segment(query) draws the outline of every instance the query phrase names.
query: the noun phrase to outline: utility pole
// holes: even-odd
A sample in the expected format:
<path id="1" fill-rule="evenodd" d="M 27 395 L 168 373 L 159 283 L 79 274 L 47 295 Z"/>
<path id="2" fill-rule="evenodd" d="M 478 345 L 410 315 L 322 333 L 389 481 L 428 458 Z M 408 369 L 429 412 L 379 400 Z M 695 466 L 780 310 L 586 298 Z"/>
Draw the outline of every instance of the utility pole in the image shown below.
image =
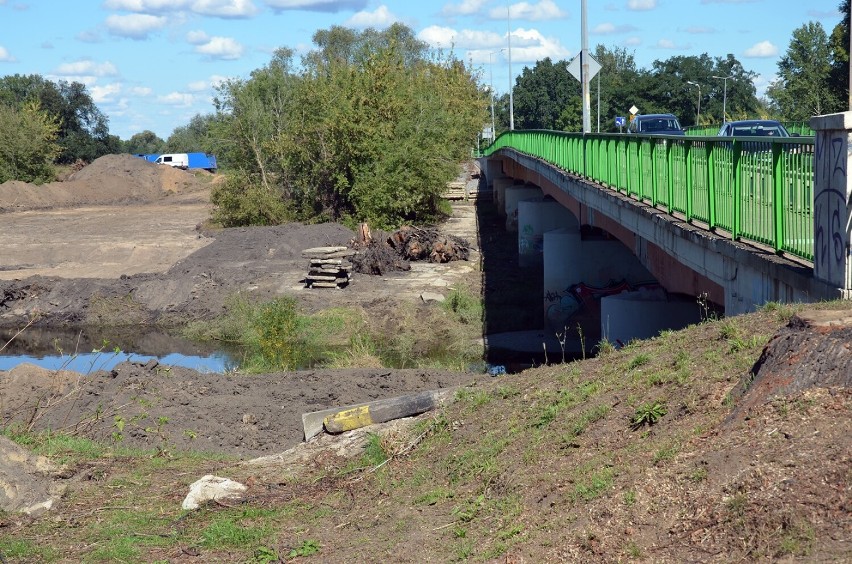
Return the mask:
<path id="1" fill-rule="evenodd" d="M 697 109 L 696 126 L 700 125 L 700 114 L 701 92 L 701 88 L 699 83 L 691 81 L 687 81 L 687 84 L 693 85 L 697 86 L 698 90 L 698 100 Z"/>
<path id="2" fill-rule="evenodd" d="M 587 19 L 587 0 L 581 0 L 581 24 L 582 28 L 581 33 L 581 77 L 582 89 L 583 133 L 589 133 L 591 129 L 590 124 L 590 90 L 589 85 L 590 79 L 589 75 L 590 71 L 589 67 L 588 56 Z"/>
<path id="3" fill-rule="evenodd" d="M 511 43 L 511 19 L 509 1 L 507 0 L 507 10 L 508 52 L 509 80 L 509 91 L 510 113 L 510 130 L 514 130 L 513 105 L 513 85 L 512 66 Z"/>
<path id="4" fill-rule="evenodd" d="M 726 77 L 718 76 L 713 75 L 712 78 L 721 79 L 723 80 L 723 108 L 722 123 L 725 123 L 727 121 L 726 114 L 726 100 L 727 84 L 727 80 L 735 77 L 732 75 Z"/>
<path id="5" fill-rule="evenodd" d="M 494 98 L 493 79 L 493 66 L 492 57 L 494 54 L 494 52 L 489 52 L 490 81 L 490 92 L 491 112 L 491 116 L 492 134 L 491 141 L 493 142 L 496 137 L 495 120 Z"/>

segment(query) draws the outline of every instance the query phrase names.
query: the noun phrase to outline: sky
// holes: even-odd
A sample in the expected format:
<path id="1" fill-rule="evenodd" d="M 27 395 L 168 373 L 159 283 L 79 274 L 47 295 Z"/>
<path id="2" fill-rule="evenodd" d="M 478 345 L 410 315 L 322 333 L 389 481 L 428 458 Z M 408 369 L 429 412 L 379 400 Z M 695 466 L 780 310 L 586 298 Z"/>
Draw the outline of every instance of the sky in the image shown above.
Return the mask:
<path id="1" fill-rule="evenodd" d="M 498 95 L 508 92 L 513 78 L 540 59 L 571 60 L 582 48 L 581 0 L 183 0 L 0 0 L 0 76 L 37 74 L 54 81 L 77 81 L 86 85 L 99 109 L 109 118 L 110 132 L 124 139 L 148 129 L 164 139 L 196 115 L 212 113 L 216 85 L 229 78 L 247 78 L 253 70 L 267 65 L 275 48 L 288 47 L 302 55 L 311 49 L 314 32 L 339 25 L 359 30 L 386 27 L 397 21 L 406 24 L 434 49 L 450 50 L 479 69 L 483 86 L 492 86 Z M 597 44 L 628 49 L 639 67 L 650 69 L 654 61 L 677 56 L 735 56 L 747 71 L 755 71 L 758 96 L 776 77 L 778 62 L 787 50 L 794 30 L 811 21 L 820 23 L 828 35 L 840 19 L 839 0 L 586 0 L 587 41 L 591 52 Z"/>

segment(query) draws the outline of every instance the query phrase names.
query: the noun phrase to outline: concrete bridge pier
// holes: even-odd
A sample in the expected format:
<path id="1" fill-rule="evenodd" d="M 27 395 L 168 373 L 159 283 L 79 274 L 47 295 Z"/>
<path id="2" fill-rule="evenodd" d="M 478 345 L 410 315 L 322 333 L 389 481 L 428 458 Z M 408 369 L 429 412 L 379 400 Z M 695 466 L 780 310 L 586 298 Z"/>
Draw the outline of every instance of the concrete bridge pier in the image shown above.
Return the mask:
<path id="1" fill-rule="evenodd" d="M 491 192 L 494 188 L 494 180 L 498 178 L 504 178 L 505 176 L 502 169 L 502 160 L 498 158 L 488 158 L 484 159 L 480 159 L 480 169 L 485 175 L 487 189 Z"/>

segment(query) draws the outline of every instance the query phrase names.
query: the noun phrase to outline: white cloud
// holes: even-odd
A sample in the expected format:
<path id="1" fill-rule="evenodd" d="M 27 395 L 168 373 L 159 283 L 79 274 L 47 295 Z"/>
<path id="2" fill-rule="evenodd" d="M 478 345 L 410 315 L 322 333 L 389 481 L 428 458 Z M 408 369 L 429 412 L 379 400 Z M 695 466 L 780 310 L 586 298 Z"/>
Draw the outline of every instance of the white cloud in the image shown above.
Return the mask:
<path id="1" fill-rule="evenodd" d="M 114 76 L 118 74 L 116 67 L 110 62 L 99 63 L 89 60 L 81 60 L 70 63 L 61 64 L 56 70 L 56 74 L 64 76 L 88 76 L 95 77 Z"/>
<path id="2" fill-rule="evenodd" d="M 485 4 L 486 0 L 463 0 L 457 4 L 446 4 L 442 9 L 441 14 L 449 17 L 461 15 L 471 15 L 477 13 L 482 7 Z"/>
<path id="3" fill-rule="evenodd" d="M 638 46 L 642 44 L 642 41 L 640 37 L 635 36 L 631 36 L 624 40 L 623 44 L 626 46 Z"/>
<path id="4" fill-rule="evenodd" d="M 778 52 L 778 48 L 769 41 L 762 41 L 745 50 L 743 55 L 748 58 L 768 58 L 777 56 Z"/>
<path id="5" fill-rule="evenodd" d="M 336 13 L 342 11 L 354 11 L 363 10 L 367 5 L 367 0 L 264 0 L 266 5 L 276 11 L 289 10 L 300 10 L 332 13 Z"/>
<path id="6" fill-rule="evenodd" d="M 134 87 L 129 89 L 129 93 L 136 96 L 142 97 L 146 97 L 151 95 L 154 91 L 149 87 Z"/>
<path id="7" fill-rule="evenodd" d="M 676 50 L 683 51 L 691 49 L 691 44 L 687 44 L 679 45 L 673 41 L 669 39 L 664 38 L 657 41 L 655 45 L 656 48 L 668 50 Z"/>
<path id="8" fill-rule="evenodd" d="M 689 26 L 691 27 L 681 28 L 680 31 L 692 34 L 713 34 L 717 32 L 716 28 L 711 27 L 695 26 Z"/>
<path id="9" fill-rule="evenodd" d="M 227 81 L 230 78 L 220 75 L 211 75 L 209 78 L 210 87 L 215 88 Z"/>
<path id="10" fill-rule="evenodd" d="M 389 10 L 386 5 L 381 5 L 375 11 L 371 12 L 365 10 L 356 13 L 345 22 L 344 26 L 352 27 L 357 29 L 374 28 L 380 29 L 388 27 L 399 19 L 392 13 Z"/>
<path id="11" fill-rule="evenodd" d="M 522 63 L 527 62 L 531 63 L 549 57 L 553 60 L 558 60 L 567 58 L 570 52 L 560 44 L 558 40 L 544 37 L 540 32 L 534 29 L 526 29 L 520 28 L 512 33 L 513 38 L 518 37 L 520 46 L 516 48 L 514 39 L 513 41 L 512 54 L 512 60 Z"/>
<path id="12" fill-rule="evenodd" d="M 113 95 L 120 93 L 122 89 L 120 83 L 113 83 L 103 86 L 94 85 L 90 87 L 93 101 L 98 104 L 105 103 L 113 101 Z"/>
<path id="13" fill-rule="evenodd" d="M 193 92 L 197 92 L 206 90 L 210 85 L 205 81 L 195 81 L 187 84 L 187 89 Z"/>
<path id="14" fill-rule="evenodd" d="M 106 0 L 103 5 L 104 8 L 111 10 L 118 10 L 142 13 L 156 13 L 166 11 L 172 11 L 182 9 L 188 2 L 188 0 Z"/>
<path id="15" fill-rule="evenodd" d="M 506 45 L 505 35 L 492 32 L 466 29 L 458 31 L 452 28 L 436 26 L 430 26 L 418 32 L 418 38 L 434 47 L 448 48 L 453 46 L 466 49 L 500 48 Z"/>
<path id="16" fill-rule="evenodd" d="M 657 0 L 628 0 L 627 4 L 628 10 L 639 11 L 643 11 L 652 10 L 657 7 Z"/>
<path id="17" fill-rule="evenodd" d="M 563 11 L 551 0 L 541 0 L 537 3 L 521 2 L 510 5 L 509 10 L 509 14 L 512 20 L 518 20 L 537 21 L 546 20 L 563 19 L 568 17 L 568 13 Z M 507 10 L 501 7 L 499 8 L 493 8 L 489 13 L 489 18 L 497 20 L 505 20 L 507 17 Z"/>
<path id="18" fill-rule="evenodd" d="M 212 59 L 227 60 L 234 60 L 240 58 L 243 54 L 244 50 L 244 46 L 232 38 L 216 36 L 212 36 L 203 42 L 197 42 L 194 50 L 198 53 L 202 54 Z"/>
<path id="19" fill-rule="evenodd" d="M 133 14 L 129 15 L 109 15 L 106 20 L 106 25 L 110 33 L 117 36 L 126 37 L 139 40 L 147 38 L 148 34 L 165 26 L 169 22 L 166 17 L 143 14 Z"/>
<path id="20" fill-rule="evenodd" d="M 253 4 L 252 0 L 195 0 L 190 7 L 191 11 L 198 14 L 218 17 L 223 18 L 248 18 L 258 13 L 258 8 Z"/>
<path id="21" fill-rule="evenodd" d="M 186 37 L 187 42 L 196 45 L 202 44 L 206 42 L 210 39 L 208 35 L 203 31 L 199 30 L 195 30 L 187 32 Z"/>
<path id="22" fill-rule="evenodd" d="M 15 62 L 16 60 L 8 51 L 4 46 L 0 46 L 0 62 Z"/>
<path id="23" fill-rule="evenodd" d="M 609 22 L 605 22 L 594 27 L 590 33 L 603 35 L 625 33 L 636 31 L 637 27 L 627 24 L 617 26 Z"/>
<path id="24" fill-rule="evenodd" d="M 175 106 L 184 107 L 192 105 L 195 101 L 195 97 L 193 94 L 180 92 L 172 92 L 166 95 L 157 96 L 157 101 L 160 103 Z"/>

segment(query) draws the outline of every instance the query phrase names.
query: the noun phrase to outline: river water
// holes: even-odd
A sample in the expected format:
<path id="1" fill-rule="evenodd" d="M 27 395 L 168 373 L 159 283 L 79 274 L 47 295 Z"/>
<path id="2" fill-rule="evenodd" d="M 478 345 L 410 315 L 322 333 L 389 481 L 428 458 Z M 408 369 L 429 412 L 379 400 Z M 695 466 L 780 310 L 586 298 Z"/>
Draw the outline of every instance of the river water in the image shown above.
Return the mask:
<path id="1" fill-rule="evenodd" d="M 53 329 L 28 328 L 20 334 L 0 331 L 0 370 L 8 370 L 22 363 L 28 363 L 52 370 L 66 369 L 86 374 L 100 370 L 109 370 L 124 361 L 145 362 L 154 359 L 165 365 L 186 367 L 202 372 L 224 373 L 238 368 L 240 355 L 236 349 L 217 344 L 197 343 L 159 331 L 137 328 Z"/>

